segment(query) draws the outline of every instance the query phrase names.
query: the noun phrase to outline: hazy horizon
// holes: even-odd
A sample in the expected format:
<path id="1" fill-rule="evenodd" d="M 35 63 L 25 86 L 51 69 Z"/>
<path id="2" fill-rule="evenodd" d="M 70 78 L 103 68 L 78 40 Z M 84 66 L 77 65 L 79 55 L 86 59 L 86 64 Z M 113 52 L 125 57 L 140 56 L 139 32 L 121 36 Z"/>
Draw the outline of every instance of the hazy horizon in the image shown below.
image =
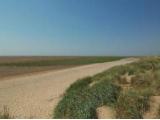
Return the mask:
<path id="1" fill-rule="evenodd" d="M 135 56 L 160 55 L 160 0 L 0 0 L 0 56 Z"/>

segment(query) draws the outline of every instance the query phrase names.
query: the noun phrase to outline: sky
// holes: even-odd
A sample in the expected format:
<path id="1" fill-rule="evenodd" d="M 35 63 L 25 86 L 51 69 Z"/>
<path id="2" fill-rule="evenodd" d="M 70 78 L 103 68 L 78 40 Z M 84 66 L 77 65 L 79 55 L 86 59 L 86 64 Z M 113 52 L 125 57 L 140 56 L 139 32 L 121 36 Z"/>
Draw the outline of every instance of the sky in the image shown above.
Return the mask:
<path id="1" fill-rule="evenodd" d="M 160 0 L 0 0 L 0 56 L 17 55 L 36 55 L 40 56 L 61 55 L 77 55 L 75 56 L 82 55 L 80 56 L 87 55 L 95 56 L 108 55 L 108 56 L 115 55 L 121 56 L 128 55 L 130 56 L 135 55 L 160 55 Z"/>

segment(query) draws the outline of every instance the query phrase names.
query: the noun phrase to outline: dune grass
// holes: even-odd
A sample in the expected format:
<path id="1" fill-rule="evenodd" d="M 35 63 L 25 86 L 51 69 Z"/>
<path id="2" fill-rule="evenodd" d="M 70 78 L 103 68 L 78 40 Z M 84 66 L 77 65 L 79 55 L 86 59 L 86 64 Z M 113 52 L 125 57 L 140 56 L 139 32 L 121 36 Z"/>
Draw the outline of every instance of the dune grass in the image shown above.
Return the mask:
<path id="1" fill-rule="evenodd" d="M 135 91 L 131 91 L 131 90 L 121 94 L 117 101 L 116 105 L 115 106 L 116 114 L 116 118 L 123 119 L 139 119 L 143 118 L 143 113 L 148 110 L 149 106 L 149 102 L 148 104 L 149 98 L 149 94 L 139 93 Z"/>
<path id="2" fill-rule="evenodd" d="M 96 113 L 96 108 L 104 104 L 111 105 L 115 102 L 118 96 L 120 89 L 118 86 L 114 85 L 108 81 L 103 81 L 103 84 L 97 84 L 92 87 L 89 87 L 92 78 L 88 77 L 89 78 L 84 78 L 83 80 L 79 80 L 69 88 L 63 98 L 58 105 L 55 111 L 55 117 L 53 118 L 78 118 L 76 119 L 83 118 L 97 118 Z"/>
<path id="3" fill-rule="evenodd" d="M 92 77 L 90 77 L 79 80 L 70 86 L 66 92 L 64 96 L 55 109 L 53 114 L 54 118 L 83 118 L 81 119 L 88 118 L 97 118 L 96 112 L 96 108 L 104 105 L 108 105 L 112 107 L 116 112 L 116 118 L 133 118 L 143 118 L 143 113 L 149 109 L 149 97 L 152 95 L 160 95 L 159 93 L 160 85 L 160 59 L 158 58 L 146 58 L 134 63 L 126 65 L 114 67 L 109 70 L 103 72 Z M 130 83 L 124 83 L 118 82 L 121 76 L 125 76 L 123 75 L 128 74 L 129 76 L 133 76 L 131 79 Z M 129 89 L 125 90 L 124 92 L 123 87 L 125 85 L 127 84 L 129 85 Z"/>
<path id="4" fill-rule="evenodd" d="M 14 118 L 10 116 L 9 112 L 9 108 L 6 106 L 5 105 L 2 112 L 0 112 L 0 119 L 12 119 Z"/>

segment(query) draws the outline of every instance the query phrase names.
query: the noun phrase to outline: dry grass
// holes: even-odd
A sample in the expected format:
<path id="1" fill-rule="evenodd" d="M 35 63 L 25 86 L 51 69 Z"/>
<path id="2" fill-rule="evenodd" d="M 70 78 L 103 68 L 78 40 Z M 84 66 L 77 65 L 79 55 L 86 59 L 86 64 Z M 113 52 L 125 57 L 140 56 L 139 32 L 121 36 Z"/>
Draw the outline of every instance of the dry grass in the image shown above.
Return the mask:
<path id="1" fill-rule="evenodd" d="M 12 115 L 9 114 L 9 108 L 6 106 L 5 105 L 2 112 L 0 112 L 0 119 L 12 119 L 14 118 L 10 116 Z"/>

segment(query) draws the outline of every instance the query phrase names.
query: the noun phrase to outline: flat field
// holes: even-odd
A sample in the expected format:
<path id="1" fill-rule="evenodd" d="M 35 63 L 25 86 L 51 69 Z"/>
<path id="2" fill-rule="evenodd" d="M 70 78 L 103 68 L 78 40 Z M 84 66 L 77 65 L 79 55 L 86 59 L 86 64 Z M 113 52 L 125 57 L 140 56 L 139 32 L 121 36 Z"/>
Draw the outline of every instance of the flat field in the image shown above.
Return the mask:
<path id="1" fill-rule="evenodd" d="M 24 75 L 39 72 L 51 70 L 56 70 L 68 68 L 76 66 L 84 65 L 89 64 L 96 63 L 100 63 L 112 61 L 117 60 L 124 58 L 125 57 L 103 57 L 105 56 L 99 57 L 93 57 L 95 56 L 89 57 L 82 57 L 76 56 L 78 57 L 68 56 L 42 56 L 32 56 L 26 57 L 20 56 L 22 57 L 0 57 L 0 78 L 11 77 L 11 76 L 20 75 Z"/>

